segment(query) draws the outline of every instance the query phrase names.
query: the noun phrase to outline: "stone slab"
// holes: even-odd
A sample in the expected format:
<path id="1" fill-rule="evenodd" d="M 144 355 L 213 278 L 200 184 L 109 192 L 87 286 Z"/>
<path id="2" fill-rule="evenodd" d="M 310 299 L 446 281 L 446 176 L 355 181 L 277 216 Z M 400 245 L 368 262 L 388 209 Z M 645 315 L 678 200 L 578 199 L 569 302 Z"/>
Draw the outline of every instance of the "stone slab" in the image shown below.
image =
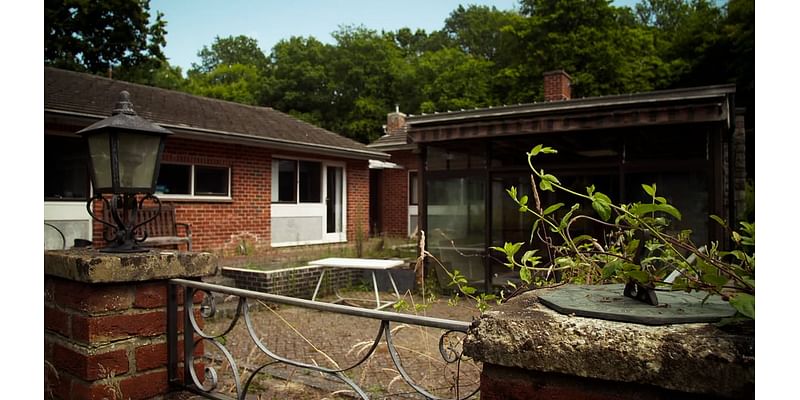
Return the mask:
<path id="1" fill-rule="evenodd" d="M 531 290 L 483 314 L 470 330 L 464 345 L 465 354 L 481 362 L 536 372 L 557 373 L 573 376 L 623 383 L 651 385 L 671 390 L 725 398 L 753 398 L 755 382 L 755 350 L 754 329 L 751 325 L 731 330 L 707 323 L 700 323 L 654 326 L 581 317 L 561 314 L 541 304 L 536 293 Z"/>
<path id="2" fill-rule="evenodd" d="M 45 251 L 44 258 L 44 264 L 45 274 L 81 282 L 90 283 L 130 282 L 179 278 L 203 277 L 216 274 L 218 266 L 218 257 L 210 253 L 153 250 L 143 253 L 121 254 L 101 253 L 97 250 L 77 249 L 68 250 L 53 250 Z"/>
<path id="3" fill-rule="evenodd" d="M 652 325 L 663 325 L 681 323 L 717 322 L 724 318 L 731 317 L 737 312 L 730 304 L 717 295 L 710 296 L 697 292 L 688 293 L 681 291 L 670 292 L 666 291 L 658 291 L 658 307 L 622 295 L 625 284 L 591 285 L 575 285 L 569 284 L 540 295 L 539 299 L 541 303 L 563 314 L 574 314 L 579 316 Z"/>

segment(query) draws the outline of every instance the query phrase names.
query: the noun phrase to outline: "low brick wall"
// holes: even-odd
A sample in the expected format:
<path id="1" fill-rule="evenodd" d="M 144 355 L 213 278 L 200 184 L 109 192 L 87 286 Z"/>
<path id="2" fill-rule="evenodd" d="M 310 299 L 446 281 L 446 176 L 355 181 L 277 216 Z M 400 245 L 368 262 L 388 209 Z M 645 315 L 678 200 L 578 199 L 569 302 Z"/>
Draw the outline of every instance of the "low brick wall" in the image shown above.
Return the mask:
<path id="1" fill-rule="evenodd" d="M 344 269 L 313 266 L 304 267 L 268 271 L 264 271 L 226 267 L 222 268 L 222 276 L 233 279 L 236 287 L 242 289 L 293 297 L 310 299 L 313 294 L 323 268 L 326 272 L 319 290 L 318 297 L 334 293 L 334 288 L 346 288 L 362 283 L 363 271 L 356 269 Z"/>

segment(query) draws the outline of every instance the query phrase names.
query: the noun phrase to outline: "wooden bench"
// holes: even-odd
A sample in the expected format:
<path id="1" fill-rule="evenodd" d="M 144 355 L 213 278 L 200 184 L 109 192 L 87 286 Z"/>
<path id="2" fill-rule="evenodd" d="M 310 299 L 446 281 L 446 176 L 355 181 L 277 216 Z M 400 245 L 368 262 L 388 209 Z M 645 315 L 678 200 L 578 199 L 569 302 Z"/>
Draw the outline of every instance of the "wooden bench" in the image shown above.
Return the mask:
<path id="1" fill-rule="evenodd" d="M 178 246 L 183 243 L 186 243 L 188 251 L 192 251 L 192 236 L 191 229 L 189 224 L 176 222 L 176 214 L 174 206 L 168 205 L 162 205 L 160 213 L 152 220 L 139 229 L 144 229 L 148 236 L 142 244 L 146 246 L 161 246 L 174 245 Z M 146 207 L 139 210 L 137 214 L 137 223 L 144 221 L 152 217 L 158 212 L 158 207 Z M 113 221 L 110 211 L 107 208 L 104 212 L 104 218 L 108 221 Z M 112 228 L 106 227 L 107 230 L 112 230 L 104 235 L 105 238 L 113 237 L 114 232 Z M 179 235 L 179 231 L 178 227 L 183 227 L 183 236 Z"/>

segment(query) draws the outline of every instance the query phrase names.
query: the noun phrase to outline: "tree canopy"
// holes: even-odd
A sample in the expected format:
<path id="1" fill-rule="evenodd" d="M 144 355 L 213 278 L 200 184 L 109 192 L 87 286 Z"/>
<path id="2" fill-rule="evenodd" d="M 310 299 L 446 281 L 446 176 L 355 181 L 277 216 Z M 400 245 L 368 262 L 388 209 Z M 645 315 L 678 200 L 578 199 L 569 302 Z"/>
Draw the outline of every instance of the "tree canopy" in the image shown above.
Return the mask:
<path id="1" fill-rule="evenodd" d="M 45 13 L 45 64 L 103 74 L 111 65 L 116 69 L 115 76 L 143 83 L 247 104 L 268 106 L 365 143 L 380 137 L 387 113 L 399 106 L 401 111 L 412 114 L 541 101 L 544 72 L 562 68 L 573 77 L 573 97 L 608 95 L 709 84 L 736 83 L 738 87 L 737 105 L 754 108 L 754 0 L 731 0 L 721 4 L 712 0 L 642 0 L 632 8 L 615 6 L 608 0 L 521 0 L 516 11 L 483 6 L 458 6 L 443 22 L 443 29 L 430 32 L 402 28 L 395 31 L 379 31 L 360 26 L 344 26 L 332 34 L 334 42 L 328 45 L 313 37 L 290 37 L 279 42 L 268 52 L 263 51 L 255 39 L 245 36 L 218 37 L 198 51 L 199 63 L 192 65 L 186 75 L 166 61 L 162 50 L 166 42 L 166 20 L 159 13 L 151 25 L 148 0 L 115 0 L 100 2 L 46 0 Z"/>
<path id="2" fill-rule="evenodd" d="M 44 9 L 45 49 L 44 54 L 45 64 L 67 69 L 97 73 L 106 73 L 110 68 L 121 67 L 129 69 L 140 67 L 158 68 L 166 60 L 163 49 L 166 44 L 166 22 L 162 13 L 157 14 L 154 22 L 150 24 L 149 0 L 119 0 L 97 1 L 69 0 L 46 0 Z"/>

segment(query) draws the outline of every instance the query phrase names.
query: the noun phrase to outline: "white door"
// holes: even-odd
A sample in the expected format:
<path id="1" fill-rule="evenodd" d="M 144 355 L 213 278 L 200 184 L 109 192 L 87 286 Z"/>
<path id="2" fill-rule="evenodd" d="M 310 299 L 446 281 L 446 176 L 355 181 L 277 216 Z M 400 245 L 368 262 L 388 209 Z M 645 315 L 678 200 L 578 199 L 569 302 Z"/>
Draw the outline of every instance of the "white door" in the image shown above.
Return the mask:
<path id="1" fill-rule="evenodd" d="M 325 241 L 346 241 L 346 222 L 345 207 L 346 201 L 344 168 L 339 166 L 329 165 L 325 165 L 325 199 Z"/>

